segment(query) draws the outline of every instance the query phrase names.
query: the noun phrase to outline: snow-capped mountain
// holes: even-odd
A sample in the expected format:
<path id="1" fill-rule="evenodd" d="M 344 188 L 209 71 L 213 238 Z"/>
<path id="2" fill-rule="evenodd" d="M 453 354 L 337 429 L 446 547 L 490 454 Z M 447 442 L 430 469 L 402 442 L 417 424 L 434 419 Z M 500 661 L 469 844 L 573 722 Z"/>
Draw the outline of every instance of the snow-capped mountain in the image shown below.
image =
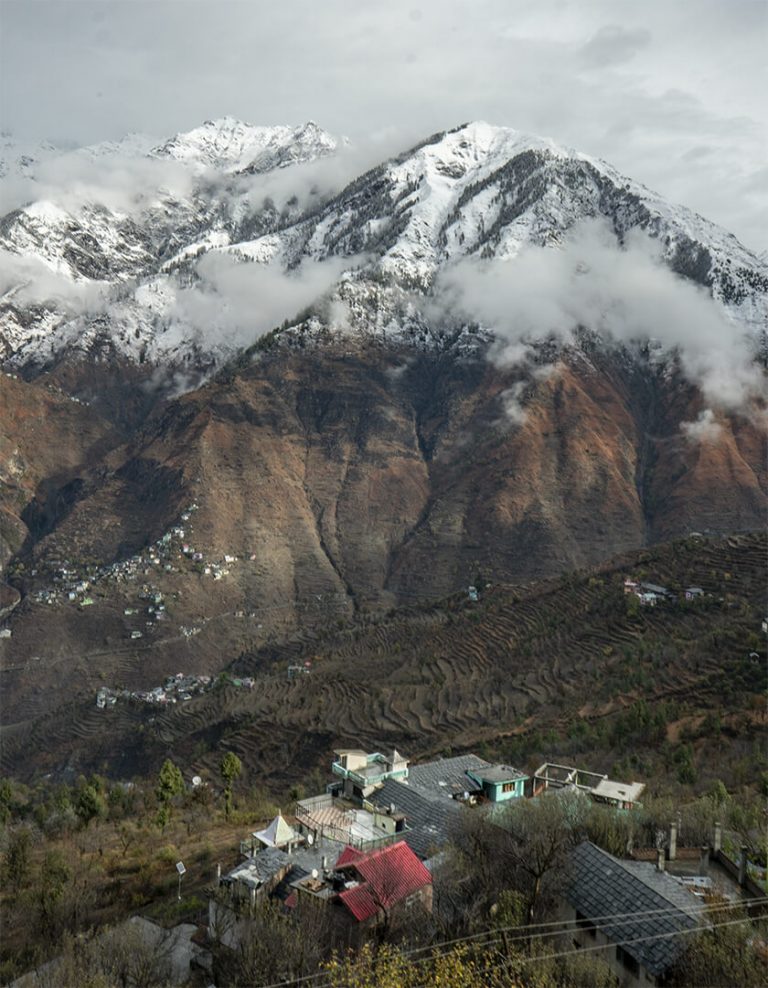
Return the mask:
<path id="1" fill-rule="evenodd" d="M 637 226 L 661 241 L 667 261 L 675 271 L 710 288 L 726 303 L 742 304 L 753 289 L 767 290 L 766 267 L 730 234 L 684 207 L 674 206 L 600 160 L 537 137 L 483 123 L 475 123 L 435 136 L 410 152 L 384 164 L 352 183 L 318 213 L 286 230 L 229 248 L 263 262 L 275 258 L 293 266 L 304 256 L 315 258 L 373 252 L 381 256 L 380 268 L 396 280 L 427 288 L 440 268 L 464 255 L 504 260 L 515 256 L 525 245 L 558 246 L 573 225 L 586 218 L 607 217 L 620 239 Z M 747 305 L 740 316 L 750 322 Z"/>
<path id="2" fill-rule="evenodd" d="M 44 364 L 73 349 L 85 353 L 106 341 L 119 356 L 153 363 L 220 362 L 270 328 L 259 318 L 266 290 L 261 271 L 277 279 L 296 277 L 311 268 L 318 295 L 329 294 L 342 276 L 337 292 L 356 313 L 356 328 L 396 332 L 415 296 L 431 293 L 438 275 L 463 258 L 508 260 L 530 245 L 555 248 L 585 219 L 604 218 L 620 245 L 631 231 L 641 229 L 658 242 L 667 265 L 681 276 L 707 288 L 733 321 L 757 332 L 768 324 L 768 266 L 727 232 L 685 208 L 672 205 L 598 159 L 507 128 L 473 123 L 442 133 L 359 176 L 335 194 L 306 193 L 306 174 L 293 195 L 289 168 L 343 152 L 342 144 L 311 122 L 300 127 L 257 127 L 226 117 L 149 148 L 133 139 L 132 172 L 117 149 L 103 146 L 102 151 L 136 188 L 125 201 L 32 202 L 0 219 L 0 245 L 8 260 L 0 326 L 0 354 L 15 364 Z M 274 325 L 292 317 L 311 300 L 287 290 L 285 306 Z M 232 279 L 241 302 L 248 294 L 249 270 L 254 278 L 248 305 L 232 306 Z M 221 273 L 254 261 L 227 280 Z M 192 290 L 204 305 L 189 306 Z M 278 172 L 286 172 L 279 183 L 269 179 Z"/>
<path id="3" fill-rule="evenodd" d="M 691 568 L 702 536 L 763 530 L 766 506 L 764 369 L 755 358 L 755 337 L 766 330 L 768 267 L 727 232 L 658 196 L 595 158 L 516 131 L 476 122 L 441 133 L 353 178 L 358 154 L 315 127 L 255 128 L 225 118 L 164 142 L 137 138 L 52 157 L 6 183 L 30 192 L 0 216 L 0 577 L 12 580 L 12 636 L 4 686 L 24 733 L 10 736 L 19 757 L 37 749 L 51 772 L 51 742 L 37 731 L 56 706 L 68 712 L 99 681 L 141 686 L 153 667 L 159 683 L 181 666 L 206 675 L 233 659 L 257 662 L 311 629 L 350 619 L 453 594 L 449 607 L 418 611 L 453 623 L 461 587 L 529 583 L 620 558 L 679 537 L 687 580 L 699 582 L 713 565 L 712 602 L 723 592 L 724 559 L 716 545 L 702 574 Z M 585 688 L 616 660 L 587 627 Z M 160 614 L 137 603 L 149 586 L 170 605 Z M 756 545 L 747 543 L 746 581 L 760 571 Z M 68 748 L 59 753 L 63 772 L 81 771 Z M 116 750 L 107 724 L 94 752 Z M 498 641 L 507 661 L 514 620 Z M 474 638 L 481 663 L 488 640 Z"/>
<path id="4" fill-rule="evenodd" d="M 173 159 L 198 168 L 210 168 L 233 173 L 241 172 L 258 173 L 300 162 L 310 161 L 334 152 L 338 145 L 338 141 L 311 121 L 299 127 L 281 126 L 252 126 L 229 116 L 212 121 L 207 121 L 201 126 L 185 133 L 180 133 L 151 151 L 154 156 Z"/>
<path id="5" fill-rule="evenodd" d="M 31 177 L 40 163 L 63 152 L 49 142 L 27 142 L 19 141 L 7 132 L 1 132 L 0 137 L 0 179 L 26 177 Z"/>

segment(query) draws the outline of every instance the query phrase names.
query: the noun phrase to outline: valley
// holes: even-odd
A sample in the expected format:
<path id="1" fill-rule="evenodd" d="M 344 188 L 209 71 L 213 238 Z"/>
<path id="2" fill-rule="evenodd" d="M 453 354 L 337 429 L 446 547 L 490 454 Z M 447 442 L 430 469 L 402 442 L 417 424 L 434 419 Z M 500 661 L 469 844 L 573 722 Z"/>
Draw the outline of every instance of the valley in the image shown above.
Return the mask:
<path id="1" fill-rule="evenodd" d="M 282 643 L 242 652 L 207 693 L 164 707 L 122 698 L 106 709 L 97 709 L 95 688 L 36 716 L 4 727 L 2 771 L 27 779 L 44 772 L 64 781 L 93 770 L 124 779 L 153 769 L 171 752 L 191 773 L 214 779 L 223 750 L 235 751 L 243 761 L 246 782 L 279 792 L 302 781 L 313 768 L 325 765 L 334 746 L 345 742 L 375 749 L 400 744 L 422 757 L 469 749 L 492 752 L 524 767 L 544 759 L 574 761 L 586 750 L 595 768 L 655 778 L 663 792 L 675 775 L 681 734 L 691 743 L 698 787 L 724 776 L 743 786 L 761 772 L 760 737 L 764 734 L 765 644 L 761 629 L 766 537 L 743 535 L 718 540 L 697 536 L 623 556 L 609 566 L 519 587 L 495 583 L 481 589 L 477 604 L 462 593 L 434 602 L 414 601 L 391 613 L 365 616 L 297 634 Z M 680 589 L 694 582 L 706 592 L 702 600 L 633 608 L 622 587 L 628 573 Z M 119 682 L 100 673 L 91 683 L 112 687 Z M 146 664 L 142 689 L 159 683 Z M 104 657 L 85 655 L 83 659 L 92 670 Z M 288 666 L 305 667 L 311 671 L 290 677 Z M 235 684 L 252 676 L 253 688 Z"/>
<path id="2" fill-rule="evenodd" d="M 326 754 L 335 737 L 371 745 L 403 739 L 419 754 L 546 734 L 562 740 L 579 723 L 610 722 L 639 700 L 679 703 L 687 689 L 697 699 L 684 717 L 705 716 L 718 668 L 740 663 L 757 621 L 766 570 L 759 562 L 768 497 L 764 395 L 766 267 L 727 232 L 614 171 L 607 163 L 543 139 L 478 122 L 441 132 L 350 178 L 345 144 L 316 126 L 261 128 L 225 117 L 156 144 L 136 140 L 74 151 L 78 167 L 141 168 L 152 181 L 134 203 L 29 200 L 3 217 L 0 240 L 12 281 L 0 300 L 0 510 L 2 739 L 5 770 L 29 779 L 43 772 L 64 779 L 94 769 L 127 778 L 174 751 L 204 770 L 222 747 L 239 744 L 250 771 L 281 787 Z M 700 581 L 718 604 L 695 613 L 627 615 L 615 594 L 616 560 L 660 555 L 669 571 L 655 577 Z M 96 709 L 98 690 L 145 694 L 179 672 L 217 685 L 169 710 L 151 711 L 132 701 Z M 692 538 L 690 571 L 675 571 L 672 557 Z M 667 662 L 662 644 L 679 622 L 683 638 Z M 24 155 L 24 171 L 32 190 L 43 161 Z M 643 650 L 644 675 L 630 683 L 627 668 Z M 251 691 L 226 684 L 245 675 L 259 684 Z M 715 634 L 733 650 L 722 657 L 706 636 Z M 465 601 L 472 585 L 484 588 L 480 602 Z M 288 681 L 288 664 L 313 670 Z M 572 628 L 560 621 L 562 595 Z"/>

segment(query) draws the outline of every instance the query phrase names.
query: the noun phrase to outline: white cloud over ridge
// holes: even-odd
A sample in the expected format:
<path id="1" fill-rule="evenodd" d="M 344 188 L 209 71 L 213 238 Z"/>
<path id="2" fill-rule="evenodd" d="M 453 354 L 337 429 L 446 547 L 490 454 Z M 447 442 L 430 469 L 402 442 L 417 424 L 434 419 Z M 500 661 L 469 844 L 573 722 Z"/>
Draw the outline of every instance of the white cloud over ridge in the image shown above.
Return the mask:
<path id="1" fill-rule="evenodd" d="M 686 437 L 694 443 L 701 442 L 715 443 L 721 437 L 722 427 L 716 420 L 714 412 L 710 409 L 703 409 L 695 421 L 682 423 L 681 430 Z"/>
<path id="2" fill-rule="evenodd" d="M 37 257 L 16 254 L 0 248 L 0 296 L 4 302 L 10 302 L 19 306 L 52 305 L 71 316 L 101 310 L 105 297 L 105 284 L 96 282 L 75 282 L 68 275 L 58 273 Z"/>
<path id="3" fill-rule="evenodd" d="M 0 212 L 6 213 L 35 201 L 53 201 L 60 208 L 72 213 L 96 203 L 118 213 L 136 215 L 155 203 L 161 195 L 179 198 L 191 194 L 195 176 L 180 163 L 123 151 L 118 148 L 112 153 L 94 157 L 83 151 L 57 154 L 39 163 L 34 169 L 34 175 L 6 176 L 0 183 Z"/>
<path id="4" fill-rule="evenodd" d="M 561 248 L 528 247 L 512 260 L 487 262 L 468 258 L 459 262 L 443 274 L 438 290 L 446 296 L 438 304 L 492 330 L 500 342 L 493 358 L 503 363 L 524 362 L 531 342 L 551 336 L 568 345 L 580 327 L 594 331 L 606 338 L 628 344 L 657 339 L 666 351 L 675 351 L 684 375 L 700 388 L 707 402 L 726 411 L 744 410 L 750 401 L 765 394 L 765 378 L 754 360 L 753 341 L 731 322 L 705 290 L 674 274 L 659 257 L 658 244 L 637 230 L 620 250 L 610 229 L 603 222 L 591 221 L 578 226 Z"/>
<path id="5" fill-rule="evenodd" d="M 329 291 L 349 264 L 349 259 L 332 258 L 321 262 L 307 260 L 293 271 L 285 272 L 279 266 L 244 262 L 228 252 L 210 251 L 197 262 L 196 269 L 199 280 L 194 286 L 178 289 L 171 313 L 171 337 L 165 337 L 165 343 L 178 334 L 180 342 L 196 335 L 203 336 L 207 347 L 222 345 L 228 348 L 246 347 L 287 319 L 294 317 Z"/>

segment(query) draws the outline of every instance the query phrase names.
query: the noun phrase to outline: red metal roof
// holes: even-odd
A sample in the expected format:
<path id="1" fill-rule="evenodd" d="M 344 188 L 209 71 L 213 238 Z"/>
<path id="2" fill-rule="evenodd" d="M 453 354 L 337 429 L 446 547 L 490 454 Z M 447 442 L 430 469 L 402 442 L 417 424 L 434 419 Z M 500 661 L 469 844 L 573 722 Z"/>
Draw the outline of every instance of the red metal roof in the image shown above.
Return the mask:
<path id="1" fill-rule="evenodd" d="M 337 861 L 336 868 L 353 867 L 362 884 L 340 893 L 339 898 L 357 920 L 361 922 L 373 916 L 381 909 L 389 908 L 432 882 L 432 875 L 406 844 L 402 841 L 366 855 L 348 846 Z"/>
<path id="2" fill-rule="evenodd" d="M 336 863 L 336 868 L 340 869 L 347 865 L 355 862 L 364 856 L 362 852 L 350 846 L 346 846 Z"/>

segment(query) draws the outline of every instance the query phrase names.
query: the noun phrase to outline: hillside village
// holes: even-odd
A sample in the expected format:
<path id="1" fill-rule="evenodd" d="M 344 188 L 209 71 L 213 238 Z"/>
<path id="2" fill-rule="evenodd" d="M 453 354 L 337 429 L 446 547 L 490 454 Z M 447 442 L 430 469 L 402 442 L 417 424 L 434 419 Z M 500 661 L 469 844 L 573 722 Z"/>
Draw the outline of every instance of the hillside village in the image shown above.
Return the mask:
<path id="1" fill-rule="evenodd" d="M 597 960 L 607 984 L 629 988 L 674 983 L 692 936 L 744 915 L 757 919 L 765 911 L 767 872 L 752 861 L 746 845 L 737 850 L 719 822 L 700 846 L 683 845 L 680 819 L 672 820 L 651 847 L 629 840 L 621 854 L 607 849 L 592 830 L 626 824 L 643 809 L 644 782 L 622 782 L 580 766 L 543 763 L 532 774 L 470 754 L 412 763 L 396 749 L 384 753 L 339 747 L 330 766 L 330 779 L 323 791 L 303 796 L 239 840 L 237 865 L 225 871 L 219 863 L 208 887 L 206 913 L 166 929 L 138 915 L 93 943 L 108 943 L 110 936 L 128 937 L 173 975 L 173 984 L 214 985 L 251 953 L 255 936 L 279 937 L 280 926 L 293 937 L 308 937 L 318 958 L 375 945 L 440 941 L 440 930 L 461 929 L 461 912 L 488 894 L 480 875 L 520 852 L 531 857 L 530 866 L 552 899 L 543 914 L 533 898 L 524 913 L 508 924 L 510 938 L 518 928 L 550 939 L 565 956 Z M 64 960 L 55 960 L 13 982 L 12 988 L 46 988 Z M 525 847 L 514 850 L 521 837 L 515 813 L 528 808 L 542 833 L 527 833 Z M 470 871 L 456 886 L 456 852 L 469 840 L 474 848 Z M 768 959 L 768 943 L 757 937 L 748 949 Z M 178 899 L 181 907 L 185 864 L 178 861 Z M 498 966 L 511 947 L 503 930 Z M 278 983 L 292 985 L 291 967 L 286 965 Z M 481 952 L 490 950 L 486 935 L 476 943 Z M 549 855 L 543 865 L 532 863 L 539 854 Z M 192 788 L 209 785 L 195 777 Z"/>
<path id="2" fill-rule="evenodd" d="M 768 0 L 685 2 L 281 3 L 223 0 L 3 0 L 0 36 L 0 281 L 0 988 L 768 988 L 768 247 L 764 75 Z"/>

